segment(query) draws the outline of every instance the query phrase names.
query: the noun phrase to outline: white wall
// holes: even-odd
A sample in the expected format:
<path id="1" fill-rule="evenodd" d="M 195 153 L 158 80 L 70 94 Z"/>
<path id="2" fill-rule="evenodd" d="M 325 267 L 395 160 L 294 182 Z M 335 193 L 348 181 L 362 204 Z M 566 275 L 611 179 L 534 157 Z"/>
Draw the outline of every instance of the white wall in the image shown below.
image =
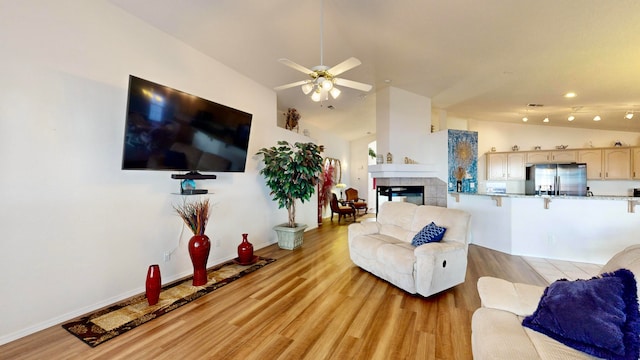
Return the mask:
<path id="1" fill-rule="evenodd" d="M 533 150 L 534 146 L 539 146 L 543 149 L 554 149 L 558 145 L 569 145 L 568 149 L 589 147 L 589 141 L 595 147 L 608 147 L 613 146 L 614 142 L 620 140 L 623 144 L 636 146 L 640 145 L 640 133 L 584 129 L 549 126 L 510 124 L 498 122 L 478 121 L 469 121 L 469 130 L 478 132 L 478 165 L 479 191 L 484 192 L 486 181 L 486 152 L 490 151 L 491 147 L 495 147 L 497 151 L 510 151 L 513 145 L 518 145 L 521 151 Z M 640 187 L 640 181 L 627 181 L 619 180 L 597 181 L 589 180 L 588 185 L 595 195 L 608 195 L 631 196 L 633 188 Z M 507 182 L 507 191 L 512 192 L 520 192 L 524 190 L 523 181 Z"/>
<path id="2" fill-rule="evenodd" d="M 386 154 L 390 152 L 393 157 L 393 164 L 403 164 L 405 156 L 423 165 L 428 155 L 428 145 L 425 140 L 430 133 L 431 121 L 431 99 L 400 89 L 392 87 L 388 87 L 379 90 L 376 94 L 376 119 L 377 153 L 383 154 L 386 160 Z"/>
<path id="3" fill-rule="evenodd" d="M 324 149 L 322 156 L 326 158 L 329 157 L 339 159 L 341 164 L 342 172 L 342 182 L 348 181 L 351 172 L 350 165 L 350 155 L 349 142 L 339 137 L 302 120 L 301 124 L 301 128 L 307 129 L 309 135 L 315 143 L 323 145 Z M 325 218 L 330 217 L 331 213 L 330 208 L 327 204 L 327 208 L 322 207 L 322 217 Z M 333 192 L 339 195 L 339 190 L 334 187 Z M 317 208 L 315 214 L 317 224 Z"/>
<path id="4" fill-rule="evenodd" d="M 309 141 L 307 137 L 276 127 L 276 94 L 104 1 L 25 1 L 3 2 L 0 14 L 0 162 L 0 186 L 2 238 L 0 242 L 0 287 L 3 291 L 0 309 L 0 344 L 4 343 L 143 291 L 147 267 L 155 263 L 160 264 L 164 283 L 191 273 L 186 244 L 190 235 L 181 231 L 181 222 L 171 206 L 184 200 L 172 192 L 178 191 L 178 183 L 166 172 L 120 170 L 128 78 L 132 74 L 254 114 L 248 153 L 254 154 L 259 148 L 274 145 L 276 140 Z M 258 156 L 249 156 L 245 174 L 218 174 L 218 179 L 200 182 L 201 187 L 208 188 L 214 205 L 207 231 L 214 243 L 208 265 L 235 257 L 241 234 L 246 232 L 256 249 L 275 242 L 272 226 L 286 221 L 286 210 L 278 210 L 258 172 L 260 165 Z M 314 201 L 298 208 L 296 220 L 315 228 L 318 204 Z M 175 250 L 169 263 L 163 261 L 163 253 Z"/>
<path id="5" fill-rule="evenodd" d="M 375 198 L 371 197 L 372 184 L 372 180 L 370 180 L 368 169 L 369 162 L 372 161 L 375 165 L 375 159 L 371 161 L 368 155 L 369 144 L 377 139 L 374 135 L 369 135 L 356 140 L 351 141 L 350 146 L 351 161 L 349 182 L 347 183 L 347 187 L 352 187 L 358 190 L 358 196 L 367 200 L 368 207 L 375 209 Z"/>

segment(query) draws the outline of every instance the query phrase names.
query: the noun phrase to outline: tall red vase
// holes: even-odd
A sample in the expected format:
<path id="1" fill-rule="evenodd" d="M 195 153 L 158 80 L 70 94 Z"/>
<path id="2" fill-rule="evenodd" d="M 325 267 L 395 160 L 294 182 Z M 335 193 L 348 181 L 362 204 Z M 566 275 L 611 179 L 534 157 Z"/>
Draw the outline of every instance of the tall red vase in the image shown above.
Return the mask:
<path id="1" fill-rule="evenodd" d="M 242 234 L 242 241 L 238 247 L 238 262 L 241 264 L 251 264 L 253 261 L 253 246 L 248 240 L 248 234 L 244 233 L 246 234 Z"/>
<path id="2" fill-rule="evenodd" d="M 195 235 L 189 240 L 188 249 L 194 270 L 192 286 L 200 286 L 204 285 L 208 282 L 208 278 L 206 268 L 208 258 L 210 251 L 210 239 L 205 235 Z"/>
<path id="3" fill-rule="evenodd" d="M 149 306 L 154 305 L 158 302 L 161 289 L 161 275 L 159 265 L 155 264 L 156 265 L 150 265 L 148 269 L 146 281 L 146 295 Z"/>

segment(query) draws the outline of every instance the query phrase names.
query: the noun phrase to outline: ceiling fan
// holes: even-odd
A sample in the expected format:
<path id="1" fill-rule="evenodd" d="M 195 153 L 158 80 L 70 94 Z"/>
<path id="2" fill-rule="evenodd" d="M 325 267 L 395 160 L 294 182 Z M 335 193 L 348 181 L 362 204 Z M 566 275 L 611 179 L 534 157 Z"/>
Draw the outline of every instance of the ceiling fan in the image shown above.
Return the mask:
<path id="1" fill-rule="evenodd" d="M 273 88 L 277 91 L 299 86 L 305 95 L 312 93 L 311 98 L 314 101 L 328 100 L 329 94 L 335 99 L 340 95 L 341 91 L 335 85 L 347 87 L 366 92 L 372 90 L 372 85 L 336 77 L 347 71 L 360 65 L 361 61 L 354 57 L 348 59 L 332 67 L 325 66 L 323 62 L 323 8 L 321 0 L 320 23 L 320 64 L 309 69 L 286 58 L 282 58 L 277 60 L 283 64 L 310 76 L 310 79 L 298 81 Z"/>

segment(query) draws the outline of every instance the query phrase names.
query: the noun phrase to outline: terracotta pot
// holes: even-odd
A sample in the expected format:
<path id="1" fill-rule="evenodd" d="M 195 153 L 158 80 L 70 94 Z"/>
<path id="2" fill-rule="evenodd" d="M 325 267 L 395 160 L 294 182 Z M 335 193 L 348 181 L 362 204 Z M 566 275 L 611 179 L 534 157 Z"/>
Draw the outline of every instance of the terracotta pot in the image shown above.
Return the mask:
<path id="1" fill-rule="evenodd" d="M 249 264 L 253 262 L 253 246 L 248 240 L 248 234 L 242 234 L 243 239 L 238 248 L 238 262 L 241 264 Z"/>
<path id="2" fill-rule="evenodd" d="M 146 295 L 149 306 L 154 305 L 158 302 L 161 289 L 161 275 L 159 265 L 150 265 L 148 269 L 146 281 Z"/>
<path id="3" fill-rule="evenodd" d="M 205 285 L 208 281 L 208 279 L 206 267 L 208 258 L 210 251 L 210 239 L 205 235 L 194 235 L 190 240 L 188 246 L 189 253 L 192 263 L 194 269 L 193 282 L 192 281 L 193 286 L 200 286 Z"/>

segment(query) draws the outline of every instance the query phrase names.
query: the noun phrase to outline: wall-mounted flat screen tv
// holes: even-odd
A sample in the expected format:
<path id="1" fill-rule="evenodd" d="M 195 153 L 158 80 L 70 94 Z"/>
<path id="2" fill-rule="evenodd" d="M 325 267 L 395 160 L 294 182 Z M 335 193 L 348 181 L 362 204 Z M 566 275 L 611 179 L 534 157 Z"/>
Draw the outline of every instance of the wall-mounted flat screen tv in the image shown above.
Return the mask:
<path id="1" fill-rule="evenodd" d="M 122 169 L 129 170 L 162 170 L 200 172 L 243 172 L 245 168 L 252 118 L 251 114 L 146 80 L 131 75 L 129 79 L 128 99 L 125 130 Z"/>

